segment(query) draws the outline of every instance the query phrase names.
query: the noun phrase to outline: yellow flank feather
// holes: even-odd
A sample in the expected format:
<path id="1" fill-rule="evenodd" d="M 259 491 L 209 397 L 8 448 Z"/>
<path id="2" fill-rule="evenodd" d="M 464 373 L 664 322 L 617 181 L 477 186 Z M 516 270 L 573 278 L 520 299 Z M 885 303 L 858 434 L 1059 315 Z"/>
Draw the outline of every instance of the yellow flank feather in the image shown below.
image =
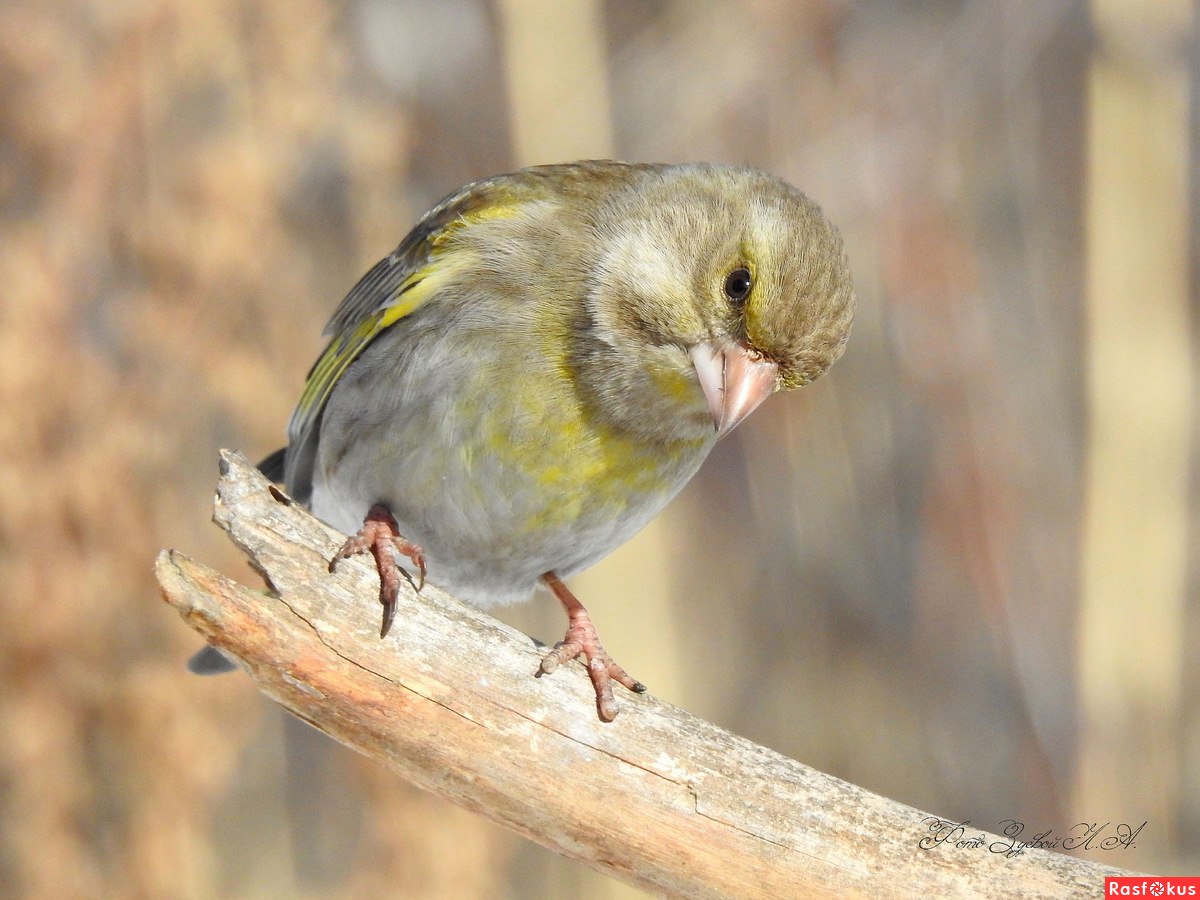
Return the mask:
<path id="1" fill-rule="evenodd" d="M 477 433 L 482 437 L 481 448 L 493 459 L 503 460 L 512 472 L 521 472 L 545 496 L 555 498 L 512 524 L 514 534 L 534 535 L 572 523 L 591 508 L 603 507 L 618 515 L 629 502 L 629 497 L 669 493 L 672 487 L 659 464 L 664 447 L 649 447 L 632 436 L 620 434 L 584 405 L 572 393 L 546 389 L 545 380 L 533 379 L 511 385 L 517 399 L 517 420 L 510 419 L 513 407 L 495 410 L 481 419 Z M 708 438 L 704 432 L 692 438 L 669 443 L 664 449 L 668 455 L 694 453 Z M 528 434 L 537 432 L 540 444 L 537 453 L 529 453 Z M 536 424 L 552 421 L 555 427 L 548 429 Z"/>

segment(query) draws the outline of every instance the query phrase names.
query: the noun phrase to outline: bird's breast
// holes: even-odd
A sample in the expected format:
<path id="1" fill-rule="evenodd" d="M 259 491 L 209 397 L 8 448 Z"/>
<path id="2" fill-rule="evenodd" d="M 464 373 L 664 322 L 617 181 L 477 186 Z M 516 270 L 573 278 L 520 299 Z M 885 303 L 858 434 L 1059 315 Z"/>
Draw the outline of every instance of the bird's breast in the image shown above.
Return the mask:
<path id="1" fill-rule="evenodd" d="M 428 560 L 430 581 L 481 606 L 528 597 L 541 573 L 553 570 L 565 576 L 597 561 L 641 529 L 693 476 L 716 439 L 710 425 L 683 431 L 683 436 L 668 440 L 647 438 L 613 427 L 554 365 L 529 365 L 514 354 L 480 349 L 474 356 L 431 353 L 409 356 L 402 367 L 372 372 L 369 386 L 352 378 L 337 389 L 326 412 L 313 506 L 316 513 L 344 530 L 354 529 L 372 503 L 388 504 L 406 537 L 422 545 Z"/>

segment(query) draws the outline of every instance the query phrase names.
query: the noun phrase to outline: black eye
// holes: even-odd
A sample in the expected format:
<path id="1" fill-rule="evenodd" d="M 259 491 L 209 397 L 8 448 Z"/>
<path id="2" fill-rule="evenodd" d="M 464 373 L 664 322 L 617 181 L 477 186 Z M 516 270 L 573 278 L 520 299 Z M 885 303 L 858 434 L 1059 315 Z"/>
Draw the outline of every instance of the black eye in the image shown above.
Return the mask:
<path id="1" fill-rule="evenodd" d="M 731 301 L 738 303 L 744 302 L 750 292 L 752 285 L 752 277 L 749 270 L 743 267 L 733 270 L 727 277 L 724 284 L 724 291 Z"/>

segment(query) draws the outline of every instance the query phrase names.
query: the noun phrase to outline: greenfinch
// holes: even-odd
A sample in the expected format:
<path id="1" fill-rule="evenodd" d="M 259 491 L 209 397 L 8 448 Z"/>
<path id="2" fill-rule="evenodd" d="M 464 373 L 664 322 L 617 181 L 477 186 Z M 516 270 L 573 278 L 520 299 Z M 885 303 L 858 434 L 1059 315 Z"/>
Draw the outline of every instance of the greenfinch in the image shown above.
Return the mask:
<path id="1" fill-rule="evenodd" d="M 264 460 L 263 469 L 320 518 L 352 536 L 331 563 L 359 552 L 373 553 L 380 573 L 384 637 L 392 621 L 399 582 L 396 551 L 411 560 L 420 577 L 483 609 L 525 600 L 541 581 L 555 593 L 568 615 L 568 633 L 541 663 L 545 673 L 580 655 L 585 659 L 603 721 L 617 716 L 612 680 L 636 691 L 645 690 L 606 654 L 587 611 L 560 580 L 595 563 L 644 527 L 692 477 L 713 446 L 772 393 L 808 384 L 829 368 L 845 348 L 856 302 L 843 241 L 817 205 L 791 185 L 752 168 L 710 164 L 667 165 L 590 161 L 529 168 L 471 183 L 438 203 L 350 292 L 327 325 L 328 345 L 313 367 L 288 427 L 286 447 Z"/>

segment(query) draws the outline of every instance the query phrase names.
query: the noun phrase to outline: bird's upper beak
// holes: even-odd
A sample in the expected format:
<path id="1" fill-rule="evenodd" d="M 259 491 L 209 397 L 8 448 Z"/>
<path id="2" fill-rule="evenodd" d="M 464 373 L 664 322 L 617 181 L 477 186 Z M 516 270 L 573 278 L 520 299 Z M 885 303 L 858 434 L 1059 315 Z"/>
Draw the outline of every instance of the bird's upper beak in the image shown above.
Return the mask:
<path id="1" fill-rule="evenodd" d="M 702 388 L 710 408 L 718 436 L 726 435 L 774 391 L 777 383 L 778 364 L 764 358 L 743 343 L 733 343 L 717 345 L 705 342 L 695 346 L 689 351 Z"/>

